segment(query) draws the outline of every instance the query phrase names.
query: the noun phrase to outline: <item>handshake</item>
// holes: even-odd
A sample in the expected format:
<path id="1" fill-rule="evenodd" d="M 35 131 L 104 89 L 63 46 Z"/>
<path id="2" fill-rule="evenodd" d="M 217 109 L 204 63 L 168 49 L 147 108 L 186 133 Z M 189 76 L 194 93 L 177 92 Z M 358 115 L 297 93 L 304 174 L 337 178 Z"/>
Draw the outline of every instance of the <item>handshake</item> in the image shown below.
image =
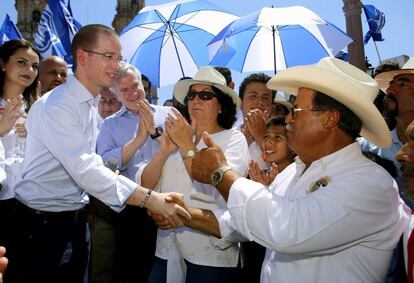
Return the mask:
<path id="1" fill-rule="evenodd" d="M 173 192 L 165 193 L 161 193 L 153 192 L 147 203 L 144 199 L 148 213 L 153 219 L 158 227 L 164 230 L 186 226 L 215 236 L 220 238 L 220 231 L 217 219 L 212 211 L 196 208 L 188 208 L 184 202 L 184 197 L 182 194 Z M 199 151 L 196 156 L 192 159 L 191 172 L 192 178 L 196 181 L 203 183 L 210 184 L 216 188 L 226 201 L 231 187 L 227 185 L 219 185 L 223 177 L 225 172 L 231 169 L 227 164 L 227 161 L 221 148 L 214 144 L 210 136 L 205 132 L 202 136 L 207 147 Z M 233 172 L 231 178 L 238 178 L 237 174 Z"/>
<path id="2" fill-rule="evenodd" d="M 184 196 L 181 194 L 172 192 L 170 193 L 160 194 L 164 199 L 165 204 L 163 209 L 167 210 L 166 213 L 156 213 L 148 207 L 147 212 L 149 216 L 153 219 L 155 223 L 160 229 L 165 230 L 175 228 L 182 227 L 189 223 L 192 218 L 191 214 L 191 210 L 185 205 L 184 200 Z"/>

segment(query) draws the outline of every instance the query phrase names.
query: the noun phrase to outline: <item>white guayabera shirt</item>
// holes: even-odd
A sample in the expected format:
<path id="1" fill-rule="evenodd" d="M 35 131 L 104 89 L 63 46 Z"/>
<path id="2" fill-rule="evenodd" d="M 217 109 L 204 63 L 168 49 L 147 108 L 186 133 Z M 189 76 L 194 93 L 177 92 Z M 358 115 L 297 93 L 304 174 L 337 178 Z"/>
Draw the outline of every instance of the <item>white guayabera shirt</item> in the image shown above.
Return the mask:
<path id="1" fill-rule="evenodd" d="M 246 237 L 259 243 L 267 248 L 266 256 L 262 267 L 261 283 L 279 282 L 383 282 L 387 273 L 393 250 L 408 222 L 409 209 L 400 198 L 396 183 L 384 169 L 363 156 L 358 143 L 356 142 L 340 150 L 312 163 L 304 172 L 305 164 L 299 159 L 284 170 L 276 179 L 270 190 L 264 190 L 261 184 L 242 178 L 238 179 L 232 186 L 229 196 L 228 203 L 233 227 Z"/>

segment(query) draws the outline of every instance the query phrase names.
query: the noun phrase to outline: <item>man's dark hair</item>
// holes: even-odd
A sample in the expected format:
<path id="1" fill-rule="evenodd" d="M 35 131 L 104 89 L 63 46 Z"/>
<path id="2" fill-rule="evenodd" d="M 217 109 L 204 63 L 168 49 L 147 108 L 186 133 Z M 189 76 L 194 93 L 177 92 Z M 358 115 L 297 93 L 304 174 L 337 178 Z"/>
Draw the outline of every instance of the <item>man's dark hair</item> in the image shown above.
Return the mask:
<path id="1" fill-rule="evenodd" d="M 335 109 L 340 112 L 340 117 L 338 125 L 339 128 L 352 138 L 355 139 L 358 137 L 362 127 L 362 122 L 360 118 L 356 115 L 347 107 L 341 103 L 327 95 L 321 92 L 316 91 L 315 95 L 313 98 L 313 106 L 315 109 L 326 110 L 331 109 Z"/>
<path id="2" fill-rule="evenodd" d="M 271 116 L 266 123 L 266 130 L 273 126 L 286 126 L 285 116 Z"/>
<path id="3" fill-rule="evenodd" d="M 149 89 L 151 89 L 152 84 L 148 77 L 143 74 L 141 74 L 141 80 L 143 81 L 147 81 L 149 86 Z"/>
<path id="4" fill-rule="evenodd" d="M 263 73 L 255 73 L 248 76 L 244 79 L 240 85 L 239 90 L 239 98 L 243 101 L 244 93 L 248 84 L 256 82 L 266 84 L 271 78 L 271 77 Z M 272 101 L 274 100 L 276 93 L 276 91 L 272 90 Z"/>
<path id="5" fill-rule="evenodd" d="M 75 69 L 77 62 L 77 58 L 76 54 L 79 49 L 86 49 L 90 50 L 95 48 L 98 37 L 101 32 L 109 36 L 118 37 L 118 34 L 111 28 L 104 25 L 98 24 L 93 24 L 84 26 L 78 30 L 73 39 L 72 43 L 72 47 L 73 65 Z"/>
<path id="6" fill-rule="evenodd" d="M 232 81 L 232 76 L 231 72 L 229 68 L 225 67 L 215 66 L 217 67 L 214 67 L 215 69 L 223 75 L 226 80 L 226 85 L 229 86 L 229 85 Z"/>

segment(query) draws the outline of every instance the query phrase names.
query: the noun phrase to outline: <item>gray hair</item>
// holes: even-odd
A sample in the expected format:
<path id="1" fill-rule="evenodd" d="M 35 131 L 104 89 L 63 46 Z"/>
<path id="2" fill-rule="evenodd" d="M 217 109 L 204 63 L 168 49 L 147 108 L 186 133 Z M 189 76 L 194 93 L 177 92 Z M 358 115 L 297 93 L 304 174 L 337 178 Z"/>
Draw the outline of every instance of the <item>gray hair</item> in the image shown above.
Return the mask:
<path id="1" fill-rule="evenodd" d="M 142 83 L 141 74 L 141 72 L 133 65 L 129 63 L 126 63 L 121 66 L 121 67 L 117 72 L 115 76 L 115 81 L 122 77 L 130 70 L 137 76 L 138 82 Z M 111 88 L 110 86 L 110 90 L 117 94 L 119 94 L 118 90 L 114 84 Z"/>

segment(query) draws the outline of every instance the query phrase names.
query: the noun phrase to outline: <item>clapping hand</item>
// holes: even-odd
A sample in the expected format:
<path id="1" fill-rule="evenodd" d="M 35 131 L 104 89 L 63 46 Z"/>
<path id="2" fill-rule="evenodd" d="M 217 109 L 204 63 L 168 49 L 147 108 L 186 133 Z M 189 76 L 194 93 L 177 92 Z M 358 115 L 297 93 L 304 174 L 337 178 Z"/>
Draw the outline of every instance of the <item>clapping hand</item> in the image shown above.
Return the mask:
<path id="1" fill-rule="evenodd" d="M 148 134 L 154 134 L 155 132 L 155 127 L 156 127 L 152 110 L 151 106 L 147 100 L 143 99 L 137 103 L 138 112 L 145 125 Z"/>
<path id="2" fill-rule="evenodd" d="M 23 103 L 23 98 L 21 95 L 11 100 L 7 99 L 3 114 L 0 120 L 0 136 L 2 136 L 8 133 L 13 127 L 18 119 L 24 115 L 25 114 L 21 111 Z"/>
<path id="3" fill-rule="evenodd" d="M 266 122 L 268 119 L 268 114 L 265 110 L 265 113 L 258 109 L 253 109 L 255 110 L 252 110 L 248 113 L 247 114 L 244 119 L 244 123 L 247 127 L 250 134 L 252 136 L 259 146 L 261 146 L 263 141 L 265 131 L 266 127 Z"/>
<path id="4" fill-rule="evenodd" d="M 260 170 L 258 163 L 253 160 L 252 159 L 249 163 L 249 175 L 250 179 L 256 182 L 262 183 L 263 185 L 268 186 L 271 184 L 279 172 L 278 171 L 277 165 L 275 163 L 271 163 L 269 166 L 268 170 Z"/>
<path id="5" fill-rule="evenodd" d="M 188 144 L 193 144 L 192 139 L 193 134 L 195 133 L 196 123 L 195 118 L 190 125 L 186 120 L 180 113 L 177 109 L 173 108 L 173 113 L 169 113 L 167 118 L 165 122 L 165 128 L 168 134 L 171 139 L 179 148 L 188 146 Z M 189 146 L 192 147 L 194 146 Z"/>

